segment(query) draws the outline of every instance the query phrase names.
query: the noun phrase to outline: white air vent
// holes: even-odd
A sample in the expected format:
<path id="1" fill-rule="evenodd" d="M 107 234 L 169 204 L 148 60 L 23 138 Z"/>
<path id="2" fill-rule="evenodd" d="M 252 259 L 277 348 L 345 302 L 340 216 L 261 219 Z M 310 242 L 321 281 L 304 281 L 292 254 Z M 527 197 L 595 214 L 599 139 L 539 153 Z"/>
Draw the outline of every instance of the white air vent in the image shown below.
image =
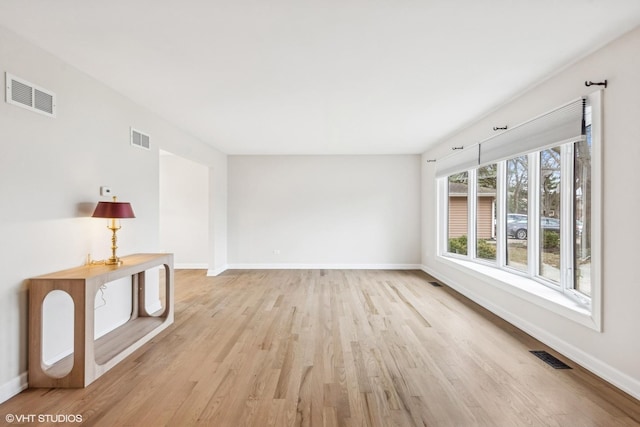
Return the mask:
<path id="1" fill-rule="evenodd" d="M 131 127 L 131 145 L 142 148 L 146 149 L 150 149 L 150 136 L 135 129 Z"/>
<path id="2" fill-rule="evenodd" d="M 18 106 L 52 117 L 56 117 L 56 95 L 52 92 L 39 87 L 22 79 L 16 77 L 8 73 L 5 73 L 6 79 L 6 102 Z"/>

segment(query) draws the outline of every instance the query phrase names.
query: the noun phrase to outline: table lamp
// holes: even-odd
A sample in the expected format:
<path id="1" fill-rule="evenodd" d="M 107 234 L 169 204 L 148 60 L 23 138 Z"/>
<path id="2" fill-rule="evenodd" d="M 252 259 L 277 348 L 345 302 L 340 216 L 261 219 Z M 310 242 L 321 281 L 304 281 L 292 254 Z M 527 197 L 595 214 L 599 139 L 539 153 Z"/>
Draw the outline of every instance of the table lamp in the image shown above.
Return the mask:
<path id="1" fill-rule="evenodd" d="M 107 265 L 121 265 L 122 261 L 116 256 L 117 244 L 117 238 L 116 233 L 121 227 L 118 220 L 124 218 L 136 218 L 129 202 L 118 202 L 116 197 L 114 195 L 113 201 L 107 202 L 99 202 L 92 216 L 96 218 L 106 218 L 110 220 L 107 226 L 112 232 L 112 244 L 111 249 L 112 253 L 111 257 L 103 262 Z"/>

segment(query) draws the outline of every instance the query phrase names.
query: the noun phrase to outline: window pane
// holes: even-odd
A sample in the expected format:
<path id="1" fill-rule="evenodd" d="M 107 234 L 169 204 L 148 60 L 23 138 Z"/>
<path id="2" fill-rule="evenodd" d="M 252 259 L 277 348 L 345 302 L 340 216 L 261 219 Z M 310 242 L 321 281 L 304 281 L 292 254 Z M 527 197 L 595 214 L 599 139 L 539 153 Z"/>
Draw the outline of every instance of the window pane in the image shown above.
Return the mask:
<path id="1" fill-rule="evenodd" d="M 560 284 L 560 215 L 561 161 L 560 146 L 540 152 L 540 222 L 539 226 L 540 234 L 540 268 L 539 275 Z"/>
<path id="2" fill-rule="evenodd" d="M 497 177 L 497 163 L 477 169 L 477 195 L 476 218 L 476 256 L 481 259 L 492 260 L 496 260 L 496 243 L 495 239 L 496 235 L 495 229 L 496 219 L 496 199 Z"/>
<path id="3" fill-rule="evenodd" d="M 575 278 L 575 289 L 587 296 L 591 296 L 591 280 L 590 276 L 591 268 L 591 153 L 592 143 L 591 134 L 590 107 L 587 105 L 586 124 L 586 141 L 575 143 L 574 166 L 575 186 L 574 190 L 575 224 L 575 248 L 574 252 Z"/>
<path id="4" fill-rule="evenodd" d="M 448 177 L 448 252 L 466 255 L 467 251 L 468 217 L 468 172 L 455 174 Z"/>
<path id="5" fill-rule="evenodd" d="M 527 271 L 528 261 L 528 246 L 527 242 L 528 232 L 528 156 L 522 156 L 506 161 L 507 212 L 506 231 L 507 240 L 506 249 L 507 255 L 506 264 L 511 267 L 523 271 Z"/>

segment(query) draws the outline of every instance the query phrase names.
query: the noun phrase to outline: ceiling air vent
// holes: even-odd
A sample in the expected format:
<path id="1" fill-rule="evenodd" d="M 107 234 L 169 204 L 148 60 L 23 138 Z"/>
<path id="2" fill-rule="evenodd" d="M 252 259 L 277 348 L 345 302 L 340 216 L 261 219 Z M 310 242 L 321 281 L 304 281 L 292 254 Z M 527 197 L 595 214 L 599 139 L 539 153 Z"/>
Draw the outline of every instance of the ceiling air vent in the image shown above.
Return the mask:
<path id="1" fill-rule="evenodd" d="M 53 92 L 46 90 L 24 80 L 5 72 L 6 80 L 6 102 L 18 106 L 52 117 L 56 117 L 56 96 Z"/>
<path id="2" fill-rule="evenodd" d="M 131 127 L 131 145 L 141 148 L 150 149 L 150 136 L 135 129 Z"/>

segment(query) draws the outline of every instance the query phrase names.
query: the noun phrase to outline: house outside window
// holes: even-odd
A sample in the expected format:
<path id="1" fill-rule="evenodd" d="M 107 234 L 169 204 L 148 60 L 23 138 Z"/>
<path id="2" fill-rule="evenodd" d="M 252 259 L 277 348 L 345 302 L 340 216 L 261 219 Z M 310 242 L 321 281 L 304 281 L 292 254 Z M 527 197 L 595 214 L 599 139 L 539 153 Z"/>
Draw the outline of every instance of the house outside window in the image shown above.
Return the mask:
<path id="1" fill-rule="evenodd" d="M 469 197 L 468 172 L 459 173 L 448 177 L 448 234 L 448 245 L 447 249 L 449 253 L 461 255 L 467 255 L 468 251 L 467 244 L 468 229 L 469 223 L 468 219 L 469 203 Z"/>
<path id="2" fill-rule="evenodd" d="M 475 217 L 476 221 L 476 250 L 475 254 L 478 259 L 491 262 L 496 260 L 496 234 L 497 216 L 496 207 L 497 185 L 497 164 L 491 164 L 477 169 L 476 176 L 476 213 Z"/>

